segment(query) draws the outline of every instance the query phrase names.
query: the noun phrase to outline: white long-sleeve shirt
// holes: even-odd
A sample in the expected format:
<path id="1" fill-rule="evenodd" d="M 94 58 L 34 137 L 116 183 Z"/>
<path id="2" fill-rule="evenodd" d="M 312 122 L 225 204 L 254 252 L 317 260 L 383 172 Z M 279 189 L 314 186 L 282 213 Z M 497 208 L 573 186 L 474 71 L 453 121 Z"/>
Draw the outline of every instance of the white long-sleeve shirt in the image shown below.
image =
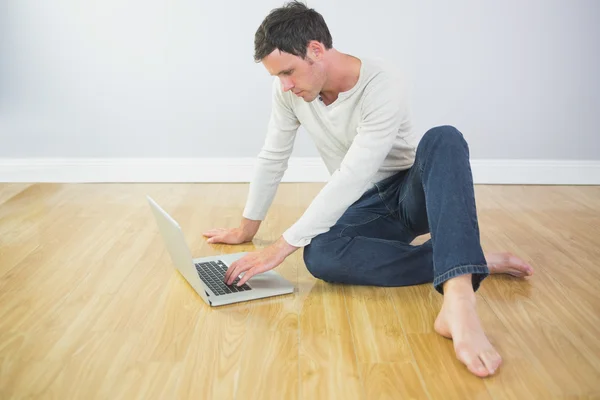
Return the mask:
<path id="1" fill-rule="evenodd" d="M 359 79 L 353 88 L 345 92 L 341 92 L 336 100 L 328 106 L 318 98 L 311 102 L 306 102 L 289 91 L 283 92 L 279 78 L 273 79 L 272 108 L 265 141 L 258 156 L 243 216 L 252 220 L 264 220 L 288 164 L 298 128 L 301 124 L 312 138 L 321 157 L 331 175 L 328 181 L 299 219 L 283 233 L 284 239 L 293 246 L 300 247 L 308 245 L 315 236 L 328 231 L 351 205 L 376 182 L 402 170 L 410 168 L 414 161 L 416 149 L 420 137 L 413 132 L 410 109 L 402 76 L 383 61 L 361 57 L 361 63 Z"/>

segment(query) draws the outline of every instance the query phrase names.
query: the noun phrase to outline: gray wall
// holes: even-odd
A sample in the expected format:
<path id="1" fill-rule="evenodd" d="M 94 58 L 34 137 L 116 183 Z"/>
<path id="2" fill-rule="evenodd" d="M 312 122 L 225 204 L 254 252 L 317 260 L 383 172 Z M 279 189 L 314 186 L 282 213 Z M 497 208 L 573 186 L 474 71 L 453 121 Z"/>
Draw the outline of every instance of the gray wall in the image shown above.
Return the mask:
<path id="1" fill-rule="evenodd" d="M 271 78 L 262 65 L 253 63 L 253 34 L 264 16 L 283 1 L 111 0 L 84 2 L 77 0 L 4 0 L 0 2 L 0 157 L 254 157 L 261 147 L 269 114 Z M 415 124 L 421 132 L 437 124 L 454 124 L 468 137 L 473 159 L 600 159 L 599 121 L 600 109 L 600 3 L 596 0 L 456 1 L 324 0 L 307 2 L 323 14 L 330 27 L 337 50 L 358 55 L 387 57 L 404 70 L 410 81 Z M 314 147 L 301 129 L 293 156 L 318 156 Z"/>

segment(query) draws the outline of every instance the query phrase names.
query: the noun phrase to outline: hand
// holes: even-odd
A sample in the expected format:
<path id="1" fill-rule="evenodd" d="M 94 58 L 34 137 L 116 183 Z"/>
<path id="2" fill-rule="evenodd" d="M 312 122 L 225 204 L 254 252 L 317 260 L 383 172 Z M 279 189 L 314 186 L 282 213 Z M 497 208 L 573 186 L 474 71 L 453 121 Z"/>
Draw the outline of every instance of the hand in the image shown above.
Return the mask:
<path id="1" fill-rule="evenodd" d="M 210 238 L 206 242 L 210 243 L 241 244 L 252 240 L 253 236 L 252 236 L 241 228 L 232 228 L 230 229 L 218 228 L 216 229 L 212 229 L 203 233 L 203 236 Z"/>
<path id="2" fill-rule="evenodd" d="M 215 243 L 238 244 L 251 241 L 258 231 L 262 221 L 260 220 L 253 220 L 242 217 L 239 228 L 225 229 L 221 228 L 217 229 L 213 229 L 203 233 L 204 236 L 209 237 L 207 241 L 209 243 Z"/>
<path id="3" fill-rule="evenodd" d="M 231 264 L 226 273 L 224 282 L 230 286 L 243 271 L 245 273 L 236 286 L 240 286 L 247 282 L 251 277 L 257 274 L 265 272 L 274 268 L 281 264 L 286 257 L 299 248 L 288 244 L 282 237 L 275 243 L 261 250 L 249 253 L 240 259 Z"/>

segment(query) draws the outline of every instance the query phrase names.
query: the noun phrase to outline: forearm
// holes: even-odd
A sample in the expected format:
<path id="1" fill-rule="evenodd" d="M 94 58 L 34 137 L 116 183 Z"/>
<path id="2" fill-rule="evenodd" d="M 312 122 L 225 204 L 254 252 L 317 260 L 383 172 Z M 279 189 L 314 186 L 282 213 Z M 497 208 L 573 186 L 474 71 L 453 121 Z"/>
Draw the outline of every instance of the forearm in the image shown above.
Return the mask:
<path id="1" fill-rule="evenodd" d="M 261 220 L 253 220 L 243 217 L 241 222 L 240 227 L 249 237 L 254 237 L 258 231 L 260 226 L 262 222 Z"/>

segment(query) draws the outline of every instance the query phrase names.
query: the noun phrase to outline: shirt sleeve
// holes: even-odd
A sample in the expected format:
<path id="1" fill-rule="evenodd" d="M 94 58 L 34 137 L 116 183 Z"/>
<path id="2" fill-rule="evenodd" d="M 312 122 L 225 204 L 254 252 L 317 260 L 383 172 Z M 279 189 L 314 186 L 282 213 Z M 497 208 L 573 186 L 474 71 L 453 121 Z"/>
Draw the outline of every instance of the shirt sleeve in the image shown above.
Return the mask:
<path id="1" fill-rule="evenodd" d="M 300 124 L 285 97 L 286 93 L 282 93 L 279 78 L 274 78 L 272 89 L 272 109 L 268 125 L 266 138 L 257 158 L 249 188 L 248 196 L 243 214 L 245 218 L 252 220 L 264 220 L 274 198 L 279 184 L 288 166 L 288 161 L 293 149 L 296 134 Z"/>
<path id="2" fill-rule="evenodd" d="M 383 163 L 408 116 L 408 106 L 399 87 L 397 78 L 388 75 L 375 77 L 365 90 L 361 111 L 361 118 L 353 141 L 339 168 L 333 172 L 329 180 L 296 223 L 283 233 L 283 237 L 291 246 L 302 247 L 308 245 L 314 237 L 329 230 L 343 214 L 372 184 L 372 180 Z"/>

